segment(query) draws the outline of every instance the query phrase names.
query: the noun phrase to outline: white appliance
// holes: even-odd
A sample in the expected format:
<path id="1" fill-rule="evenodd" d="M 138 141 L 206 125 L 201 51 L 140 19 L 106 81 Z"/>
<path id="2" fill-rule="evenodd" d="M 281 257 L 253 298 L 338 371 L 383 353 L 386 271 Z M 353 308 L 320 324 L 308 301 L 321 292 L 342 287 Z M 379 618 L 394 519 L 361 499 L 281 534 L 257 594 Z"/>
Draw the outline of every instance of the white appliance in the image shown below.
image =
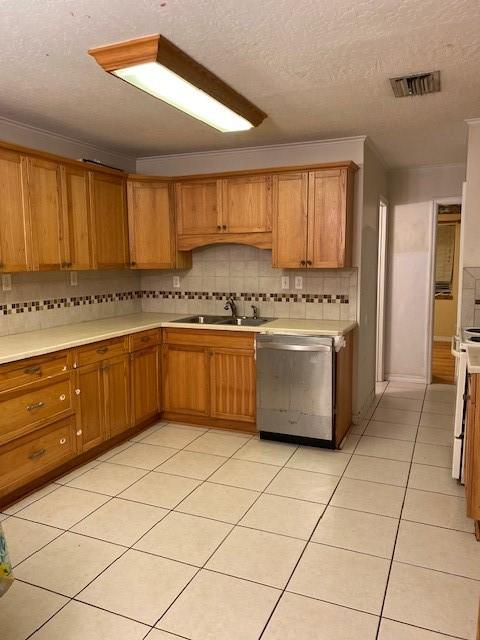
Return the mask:
<path id="1" fill-rule="evenodd" d="M 452 337 L 452 343 L 451 352 L 457 360 L 456 371 L 457 375 L 454 428 L 453 456 L 452 467 L 452 477 L 459 480 L 463 485 L 464 481 L 464 452 L 466 420 L 466 401 L 468 393 L 467 358 L 466 348 L 468 344 L 476 344 L 480 343 L 480 327 L 470 327 L 462 331 L 462 336 L 456 336 Z"/>

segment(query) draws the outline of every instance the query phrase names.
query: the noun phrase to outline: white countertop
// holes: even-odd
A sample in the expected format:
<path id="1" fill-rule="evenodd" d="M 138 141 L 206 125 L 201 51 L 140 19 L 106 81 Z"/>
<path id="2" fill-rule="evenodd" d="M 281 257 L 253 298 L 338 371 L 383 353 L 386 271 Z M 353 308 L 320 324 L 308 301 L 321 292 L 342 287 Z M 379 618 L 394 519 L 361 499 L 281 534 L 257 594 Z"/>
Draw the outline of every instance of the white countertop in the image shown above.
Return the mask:
<path id="1" fill-rule="evenodd" d="M 246 331 L 260 333 L 278 333 L 339 336 L 344 335 L 356 327 L 356 322 L 346 321 L 291 319 L 278 319 L 270 321 L 258 327 L 245 327 L 233 325 L 204 325 L 174 322 L 176 320 L 186 317 L 185 314 L 176 314 L 145 312 L 129 315 L 112 317 L 98 320 L 66 325 L 24 333 L 4 336 L 0 337 L 0 364 L 6 363 L 98 341 L 154 328 L 163 327 L 231 331 Z"/>
<path id="2" fill-rule="evenodd" d="M 466 347 L 467 355 L 467 368 L 469 373 L 476 374 L 480 373 L 480 347 L 477 342 L 477 345 L 473 346 L 467 343 Z"/>

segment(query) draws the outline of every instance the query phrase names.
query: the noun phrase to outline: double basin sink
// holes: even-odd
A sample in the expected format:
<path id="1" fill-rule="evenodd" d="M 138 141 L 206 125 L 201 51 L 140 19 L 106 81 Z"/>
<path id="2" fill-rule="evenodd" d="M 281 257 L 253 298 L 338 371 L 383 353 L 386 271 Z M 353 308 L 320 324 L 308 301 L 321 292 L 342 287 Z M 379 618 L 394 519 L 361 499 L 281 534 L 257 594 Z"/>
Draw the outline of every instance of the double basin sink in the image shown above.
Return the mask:
<path id="1" fill-rule="evenodd" d="M 197 315 L 183 318 L 173 321 L 178 323 L 199 324 L 221 325 L 238 326 L 248 326 L 253 327 L 260 326 L 267 322 L 271 321 L 274 318 L 257 318 L 242 316 L 227 316 L 205 315 Z"/>

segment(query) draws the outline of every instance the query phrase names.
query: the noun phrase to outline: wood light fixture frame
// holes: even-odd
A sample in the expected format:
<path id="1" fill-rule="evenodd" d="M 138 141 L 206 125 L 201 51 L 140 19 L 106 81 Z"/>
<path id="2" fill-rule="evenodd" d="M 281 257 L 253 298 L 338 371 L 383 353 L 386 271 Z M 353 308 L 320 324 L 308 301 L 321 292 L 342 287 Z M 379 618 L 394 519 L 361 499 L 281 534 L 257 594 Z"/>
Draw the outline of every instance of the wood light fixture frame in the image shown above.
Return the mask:
<path id="1" fill-rule="evenodd" d="M 88 52 L 105 71 L 112 73 L 116 70 L 146 63 L 156 62 L 163 66 L 247 120 L 255 127 L 261 124 L 267 115 L 247 99 L 202 65 L 196 61 L 161 34 L 155 34 L 90 49 Z"/>

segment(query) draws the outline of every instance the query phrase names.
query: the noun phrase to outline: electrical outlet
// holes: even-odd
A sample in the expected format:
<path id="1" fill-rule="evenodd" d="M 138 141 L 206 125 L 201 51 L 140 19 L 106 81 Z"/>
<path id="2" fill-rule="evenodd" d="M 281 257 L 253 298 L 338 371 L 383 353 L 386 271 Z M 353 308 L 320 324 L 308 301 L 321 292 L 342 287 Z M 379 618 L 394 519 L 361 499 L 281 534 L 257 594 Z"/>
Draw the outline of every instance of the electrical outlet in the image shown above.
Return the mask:
<path id="1" fill-rule="evenodd" d="M 70 274 L 70 285 L 73 286 L 77 286 L 78 284 L 78 273 L 74 271 L 71 271 Z"/>
<path id="2" fill-rule="evenodd" d="M 11 274 L 5 273 L 3 274 L 2 275 L 2 290 L 5 291 L 11 291 L 12 289 L 12 285 Z"/>
<path id="3" fill-rule="evenodd" d="M 301 290 L 302 288 L 303 290 L 303 277 L 301 276 L 296 276 L 295 279 L 295 289 Z"/>
<path id="4" fill-rule="evenodd" d="M 282 276 L 281 279 L 281 286 L 282 290 L 288 290 L 290 287 L 290 281 L 289 276 Z"/>
<path id="5" fill-rule="evenodd" d="M 176 288 L 180 288 L 180 277 L 178 276 L 173 276 L 173 287 Z"/>

